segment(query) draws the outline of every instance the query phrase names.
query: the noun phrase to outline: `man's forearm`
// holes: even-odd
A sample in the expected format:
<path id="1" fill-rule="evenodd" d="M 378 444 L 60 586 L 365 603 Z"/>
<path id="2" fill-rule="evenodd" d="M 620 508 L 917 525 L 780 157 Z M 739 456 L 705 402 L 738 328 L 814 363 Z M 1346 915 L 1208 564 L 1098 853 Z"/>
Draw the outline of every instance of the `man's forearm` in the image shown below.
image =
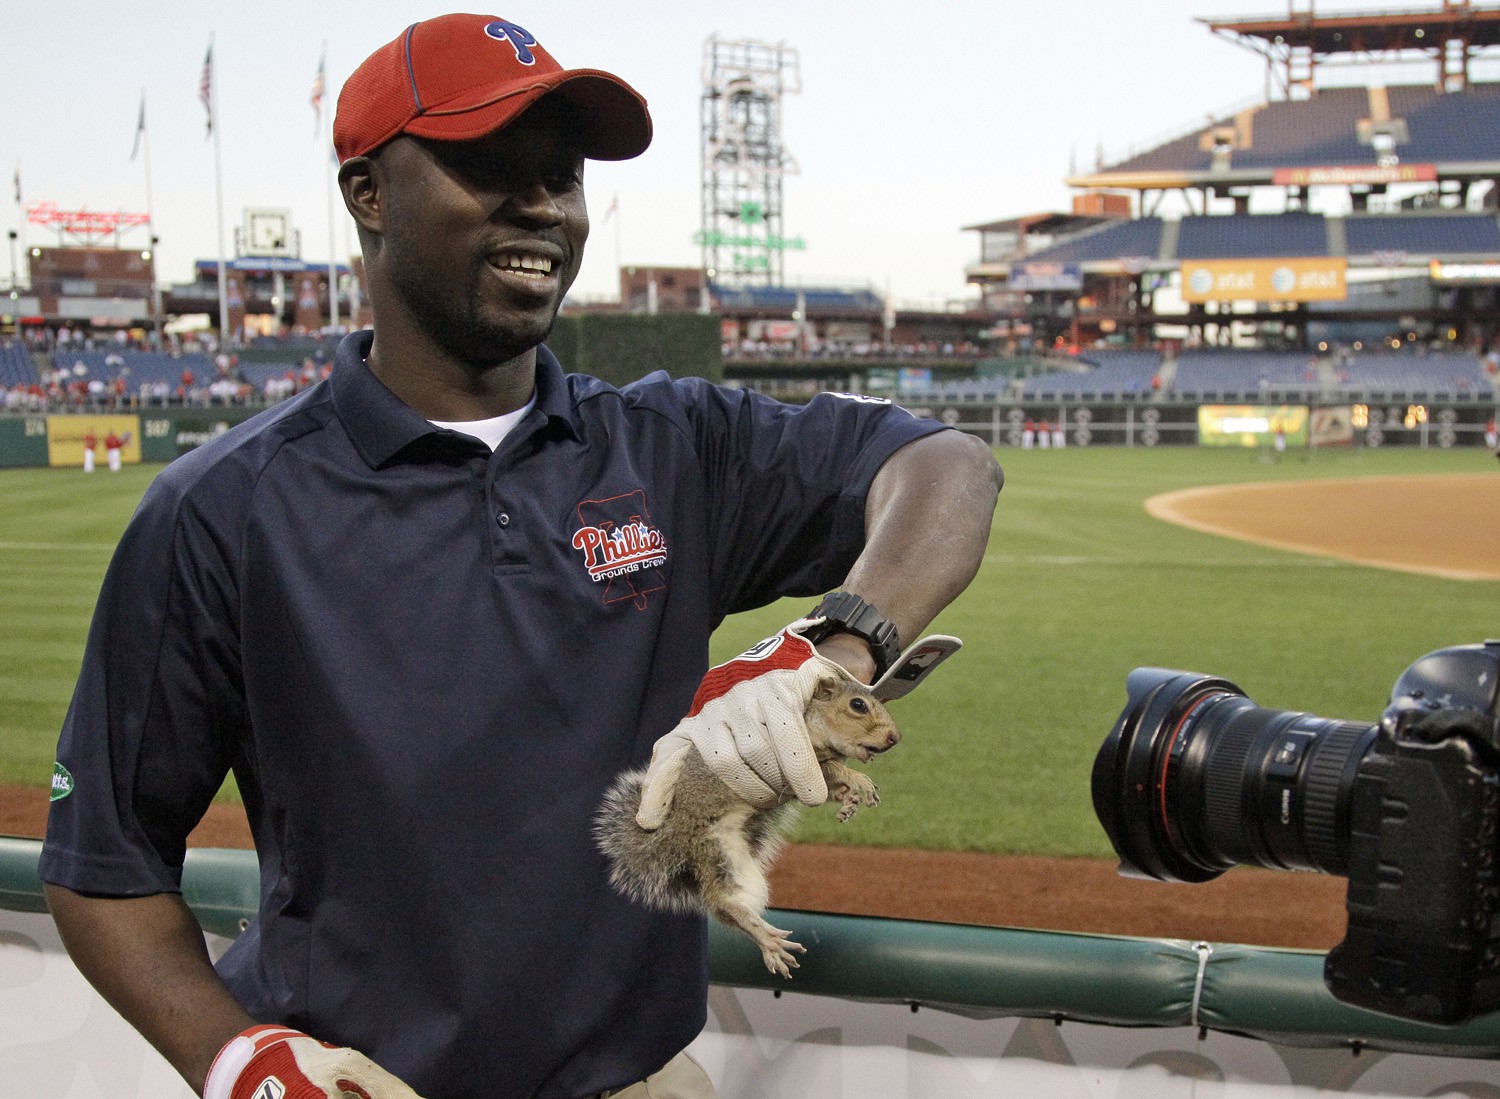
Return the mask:
<path id="1" fill-rule="evenodd" d="M 842 586 L 879 608 L 896 626 L 903 645 L 916 641 L 937 614 L 966 588 L 981 565 L 1003 476 L 990 448 L 978 439 L 953 430 L 922 437 L 901 448 L 884 463 L 874 481 L 866 503 L 866 544 Z M 820 651 L 837 660 L 859 661 L 847 648 L 857 640 L 837 633 L 818 646 Z M 861 677 L 867 669 L 850 667 L 850 671 Z"/>
<path id="2" fill-rule="evenodd" d="M 45 887 L 46 897 L 61 936 L 76 966 L 102 996 L 174 1066 L 199 1093 L 214 1056 L 230 1038 L 254 1023 L 218 977 L 211 964 L 199 924 L 178 894 L 161 894 L 136 898 L 102 898 L 85 896 L 52 884 Z"/>

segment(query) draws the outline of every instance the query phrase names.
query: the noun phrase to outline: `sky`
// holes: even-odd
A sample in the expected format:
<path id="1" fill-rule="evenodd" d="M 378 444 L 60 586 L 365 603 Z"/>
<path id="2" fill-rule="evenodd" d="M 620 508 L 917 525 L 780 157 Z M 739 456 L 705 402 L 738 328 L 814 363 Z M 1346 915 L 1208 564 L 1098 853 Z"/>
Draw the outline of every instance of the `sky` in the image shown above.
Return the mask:
<path id="1" fill-rule="evenodd" d="M 618 266 L 696 266 L 700 198 L 699 110 L 705 43 L 711 35 L 787 46 L 798 52 L 802 89 L 782 100 L 783 143 L 801 170 L 784 180 L 784 235 L 803 237 L 807 250 L 787 255 L 789 285 L 868 287 L 906 307 L 947 308 L 971 295 L 962 272 L 978 257 L 979 235 L 964 227 L 1032 212 L 1070 208 L 1066 175 L 1156 144 L 1266 95 L 1266 65 L 1258 54 L 1214 35 L 1194 17 L 1282 14 L 1286 0 L 967 0 L 963 2 L 768 0 L 733 5 L 693 0 L 577 1 L 558 5 L 522 1 L 488 11 L 526 27 L 566 67 L 604 68 L 623 77 L 648 99 L 657 135 L 649 151 L 631 162 L 588 164 L 585 185 L 595 230 L 574 293 L 580 299 L 616 297 Z M 326 113 L 353 67 L 416 20 L 462 9 L 425 3 L 154 0 L 146 4 L 10 0 L 0 43 L 0 172 L 18 168 L 26 204 L 49 201 L 65 209 L 147 212 L 149 182 L 159 280 L 189 281 L 194 261 L 219 255 L 215 157 L 198 91 L 206 51 L 213 40 L 226 256 L 246 206 L 288 208 L 300 232 L 303 259 L 326 263 L 332 249 L 343 260 L 357 245 L 342 204 L 330 203 L 325 134 L 309 101 L 315 74 L 326 50 Z M 1413 4 L 1319 1 L 1318 12 Z M 25 226 L 26 245 L 56 245 L 54 229 Z M 143 96 L 150 171 L 143 150 L 131 158 Z M 5 229 L 22 229 L 13 196 L 0 207 Z M 144 228 L 122 235 L 122 246 L 147 247 Z"/>

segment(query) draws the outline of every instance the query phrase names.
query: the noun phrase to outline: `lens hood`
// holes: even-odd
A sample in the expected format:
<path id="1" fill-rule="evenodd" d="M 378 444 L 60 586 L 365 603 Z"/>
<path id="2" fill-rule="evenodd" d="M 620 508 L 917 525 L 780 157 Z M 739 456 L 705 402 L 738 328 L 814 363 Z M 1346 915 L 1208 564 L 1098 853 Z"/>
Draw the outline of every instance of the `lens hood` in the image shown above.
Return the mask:
<path id="1" fill-rule="evenodd" d="M 1172 836 L 1164 796 L 1172 741 L 1196 703 L 1209 695 L 1245 695 L 1237 686 L 1227 680 L 1186 671 L 1141 666 L 1127 676 L 1127 704 L 1096 757 L 1091 778 L 1091 791 L 1096 813 L 1120 859 L 1120 874 L 1159 880 L 1200 883 L 1217 877 L 1232 864 L 1210 865 L 1192 857 Z"/>

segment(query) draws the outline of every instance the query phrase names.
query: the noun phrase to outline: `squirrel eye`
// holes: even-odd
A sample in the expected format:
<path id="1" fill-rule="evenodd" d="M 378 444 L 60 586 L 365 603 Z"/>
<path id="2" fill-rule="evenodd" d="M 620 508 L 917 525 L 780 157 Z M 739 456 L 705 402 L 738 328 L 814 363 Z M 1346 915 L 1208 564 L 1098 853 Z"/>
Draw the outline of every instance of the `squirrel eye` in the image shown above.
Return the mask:
<path id="1" fill-rule="evenodd" d="M 868 705 L 866 701 L 863 697 L 855 696 L 850 701 L 850 708 L 856 713 L 862 715 L 868 713 Z"/>

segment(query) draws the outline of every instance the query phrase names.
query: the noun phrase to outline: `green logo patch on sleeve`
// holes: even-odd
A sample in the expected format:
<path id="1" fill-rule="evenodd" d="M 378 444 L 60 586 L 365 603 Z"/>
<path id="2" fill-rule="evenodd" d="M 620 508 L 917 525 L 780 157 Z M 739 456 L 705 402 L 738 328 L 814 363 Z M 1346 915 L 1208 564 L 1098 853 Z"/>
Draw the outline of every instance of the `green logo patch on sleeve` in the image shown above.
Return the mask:
<path id="1" fill-rule="evenodd" d="M 50 801 L 55 802 L 69 795 L 74 790 L 74 779 L 70 772 L 60 763 L 55 763 L 51 783 L 51 790 Z"/>

